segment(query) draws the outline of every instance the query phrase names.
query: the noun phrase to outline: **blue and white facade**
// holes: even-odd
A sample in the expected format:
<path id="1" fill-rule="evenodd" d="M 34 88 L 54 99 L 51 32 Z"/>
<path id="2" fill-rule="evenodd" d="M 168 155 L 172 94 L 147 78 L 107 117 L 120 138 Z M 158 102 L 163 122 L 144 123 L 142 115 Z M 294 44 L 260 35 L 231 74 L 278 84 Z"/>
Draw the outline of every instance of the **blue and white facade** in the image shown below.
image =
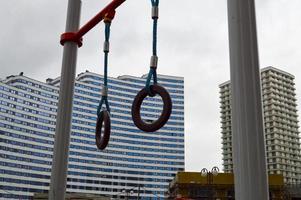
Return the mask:
<path id="1" fill-rule="evenodd" d="M 158 81 L 170 92 L 173 103 L 173 109 L 170 120 L 162 129 L 153 133 L 144 133 L 135 127 L 131 118 L 131 107 L 133 99 L 139 90 L 144 87 L 146 77 L 121 76 L 117 78 L 109 78 L 109 101 L 111 109 L 111 137 L 108 147 L 103 152 L 97 149 L 95 143 L 96 108 L 99 102 L 103 77 L 97 74 L 86 72 L 78 75 L 76 81 L 73 109 L 72 130 L 70 145 L 68 173 L 67 190 L 69 192 L 109 195 L 113 198 L 123 198 L 127 195 L 123 191 L 132 189 L 134 193 L 128 193 L 129 197 L 136 198 L 139 191 L 141 199 L 162 199 L 169 183 L 178 171 L 184 171 L 184 82 L 183 78 L 163 75 L 158 77 Z M 40 82 L 21 75 L 8 77 L 0 82 L 0 199 L 31 199 L 34 193 L 46 193 L 49 189 L 58 98 L 60 79 L 47 79 L 46 83 Z M 161 113 L 162 102 L 158 97 L 144 100 L 142 114 L 144 120 L 154 120 Z"/>

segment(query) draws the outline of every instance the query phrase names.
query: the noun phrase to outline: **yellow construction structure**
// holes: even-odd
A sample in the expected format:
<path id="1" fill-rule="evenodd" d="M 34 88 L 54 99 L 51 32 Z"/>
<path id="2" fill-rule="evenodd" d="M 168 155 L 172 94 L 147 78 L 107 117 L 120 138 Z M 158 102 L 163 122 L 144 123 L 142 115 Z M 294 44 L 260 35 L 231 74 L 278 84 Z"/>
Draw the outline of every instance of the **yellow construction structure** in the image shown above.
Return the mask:
<path id="1" fill-rule="evenodd" d="M 170 183 L 168 192 L 167 193 L 167 199 L 198 199 L 231 200 L 235 198 L 234 189 L 234 175 L 231 173 L 219 173 L 215 174 L 213 173 L 209 173 L 203 174 L 199 172 L 178 172 L 173 181 Z M 271 200 L 288 200 L 289 197 L 286 191 L 282 175 L 269 175 L 269 191 Z"/>

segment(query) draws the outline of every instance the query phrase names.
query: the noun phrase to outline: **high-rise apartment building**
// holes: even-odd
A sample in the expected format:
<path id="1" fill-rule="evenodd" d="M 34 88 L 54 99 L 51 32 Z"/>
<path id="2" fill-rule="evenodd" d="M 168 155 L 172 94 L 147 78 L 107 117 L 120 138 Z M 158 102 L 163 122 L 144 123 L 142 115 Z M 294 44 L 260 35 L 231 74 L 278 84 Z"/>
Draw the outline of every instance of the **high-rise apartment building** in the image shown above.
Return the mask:
<path id="1" fill-rule="evenodd" d="M 270 174 L 283 174 L 285 182 L 290 184 L 301 183 L 301 164 L 300 141 L 297 110 L 296 97 L 294 83 L 294 76 L 281 70 L 272 67 L 268 67 L 261 70 L 262 96 L 264 120 L 267 163 L 267 169 Z M 230 82 L 228 81 L 220 85 L 220 98 L 222 138 L 223 162 L 224 172 L 233 172 L 232 147 L 231 118 L 231 97 Z"/>
<path id="2" fill-rule="evenodd" d="M 111 109 L 111 137 L 108 147 L 103 151 L 97 150 L 95 142 L 96 109 L 100 99 L 103 77 L 94 73 L 86 72 L 78 75 L 76 79 L 75 86 L 72 127 L 69 156 L 67 186 L 67 192 L 99 194 L 108 195 L 114 198 L 122 198 L 126 196 L 137 199 L 138 192 L 141 199 L 162 199 L 169 183 L 178 171 L 184 171 L 184 82 L 183 78 L 163 75 L 158 77 L 158 81 L 169 91 L 173 102 L 173 109 L 170 119 L 162 129 L 152 133 L 144 133 L 135 127 L 131 118 L 131 105 L 136 94 L 145 84 L 145 75 L 141 78 L 129 76 L 121 76 L 117 78 L 109 78 L 109 101 Z M 46 83 L 31 79 L 25 76 L 20 75 L 16 76 L 10 76 L 0 82 L 0 199 L 30 199 L 34 193 L 46 193 L 49 189 L 58 98 L 60 79 L 47 79 Z M 142 108 L 142 118 L 146 120 L 155 120 L 161 111 L 162 103 L 159 97 L 145 99 Z"/>

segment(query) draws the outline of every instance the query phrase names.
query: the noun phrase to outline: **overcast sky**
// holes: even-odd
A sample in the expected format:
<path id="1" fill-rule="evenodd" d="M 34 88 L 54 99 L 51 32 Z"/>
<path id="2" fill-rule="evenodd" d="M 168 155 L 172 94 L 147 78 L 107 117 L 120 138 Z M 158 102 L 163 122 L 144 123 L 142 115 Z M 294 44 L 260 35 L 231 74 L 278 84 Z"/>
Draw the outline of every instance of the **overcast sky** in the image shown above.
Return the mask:
<path id="1" fill-rule="evenodd" d="M 159 34 L 158 49 L 159 60 L 158 73 L 168 75 L 183 76 L 185 80 L 185 132 L 186 170 L 200 171 L 203 167 L 210 168 L 217 166 L 222 169 L 220 116 L 219 111 L 219 84 L 229 79 L 229 63 L 227 19 L 227 0 L 160 0 Z M 26 76 L 43 81 L 47 78 L 60 76 L 62 53 L 62 48 L 59 44 L 59 37 L 65 28 L 67 0 L 0 0 L 0 78 L 4 78 L 8 75 L 17 74 L 22 71 Z M 300 43 L 301 29 L 301 0 L 296 0 L 256 0 L 260 63 L 260 67 L 273 66 L 295 75 L 298 101 L 300 104 L 301 90 L 301 47 Z M 151 41 L 152 21 L 150 17 L 150 0 L 128 0 L 118 10 L 112 26 L 112 30 L 109 75 L 114 77 L 125 74 L 139 76 L 148 72 L 151 53 Z M 84 37 L 84 46 L 80 48 L 78 56 L 77 73 L 87 70 L 102 74 L 103 69 L 102 65 L 103 22 Z M 85 23 L 111 0 L 83 0 L 81 24 Z"/>

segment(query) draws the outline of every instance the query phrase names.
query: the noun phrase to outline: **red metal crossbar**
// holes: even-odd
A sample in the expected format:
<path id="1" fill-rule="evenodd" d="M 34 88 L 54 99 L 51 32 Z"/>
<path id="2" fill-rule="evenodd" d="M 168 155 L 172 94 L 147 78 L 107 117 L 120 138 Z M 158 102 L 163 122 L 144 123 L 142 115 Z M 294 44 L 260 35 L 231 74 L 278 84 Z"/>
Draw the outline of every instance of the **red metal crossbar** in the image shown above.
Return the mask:
<path id="1" fill-rule="evenodd" d="M 119 7 L 122 3 L 126 1 L 127 0 L 114 0 L 109 4 L 102 10 L 89 21 L 76 32 L 74 33 L 67 32 L 67 33 L 62 33 L 60 42 L 63 46 L 66 41 L 72 41 L 77 43 L 79 47 L 82 46 L 82 37 L 100 22 L 107 16 L 113 18 L 115 13 L 115 9 Z"/>

